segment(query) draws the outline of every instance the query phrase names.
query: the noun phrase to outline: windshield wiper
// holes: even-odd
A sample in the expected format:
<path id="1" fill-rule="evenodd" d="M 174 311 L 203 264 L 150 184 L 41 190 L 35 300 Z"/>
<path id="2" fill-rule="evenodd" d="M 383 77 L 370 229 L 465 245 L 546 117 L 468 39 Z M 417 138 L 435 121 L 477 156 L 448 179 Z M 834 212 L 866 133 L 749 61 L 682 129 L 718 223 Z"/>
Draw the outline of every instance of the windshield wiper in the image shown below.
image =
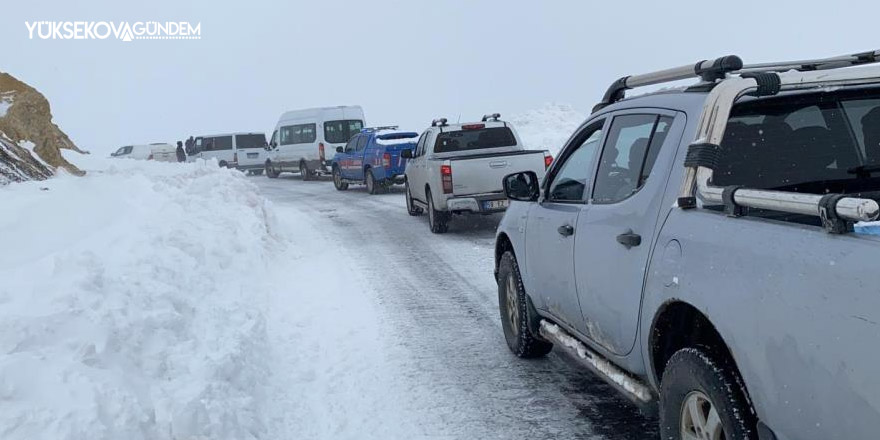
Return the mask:
<path id="1" fill-rule="evenodd" d="M 854 174 L 860 178 L 868 178 L 872 176 L 870 174 L 880 172 L 880 164 L 872 164 L 870 165 L 863 165 L 851 168 L 847 170 L 847 174 Z"/>

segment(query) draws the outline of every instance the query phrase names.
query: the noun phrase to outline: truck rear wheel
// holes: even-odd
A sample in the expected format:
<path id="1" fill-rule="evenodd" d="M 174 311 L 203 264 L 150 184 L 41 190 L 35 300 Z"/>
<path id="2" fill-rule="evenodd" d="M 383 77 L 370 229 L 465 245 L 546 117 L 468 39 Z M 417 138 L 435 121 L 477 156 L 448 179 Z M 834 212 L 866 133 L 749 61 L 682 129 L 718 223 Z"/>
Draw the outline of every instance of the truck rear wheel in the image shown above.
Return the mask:
<path id="1" fill-rule="evenodd" d="M 502 327 L 508 347 L 517 356 L 523 358 L 532 358 L 544 356 L 552 350 L 553 345 L 536 337 L 538 333 L 539 318 L 529 297 L 525 293 L 519 269 L 514 255 L 510 250 L 503 254 L 499 265 L 498 284 L 499 310 L 501 315 Z"/>
<path id="2" fill-rule="evenodd" d="M 338 191 L 344 191 L 348 189 L 349 185 L 348 183 L 343 181 L 339 168 L 335 165 L 332 170 L 332 175 L 334 186 Z"/>
<path id="3" fill-rule="evenodd" d="M 412 198 L 411 191 L 407 180 L 405 183 L 405 194 L 407 211 L 410 216 L 420 216 L 423 212 L 422 208 L 415 205 Z"/>
<path id="4" fill-rule="evenodd" d="M 748 402 L 742 383 L 733 367 L 716 361 L 701 348 L 685 348 L 676 352 L 669 360 L 662 376 L 660 394 L 660 425 L 662 439 L 736 439 L 757 440 L 756 417 Z"/>
<path id="5" fill-rule="evenodd" d="M 379 193 L 379 190 L 373 174 L 372 169 L 367 169 L 366 171 L 365 182 L 367 190 L 370 195 L 374 195 Z"/>
<path id="6" fill-rule="evenodd" d="M 448 220 L 449 214 L 445 212 L 435 210 L 433 200 L 430 191 L 426 192 L 428 207 L 428 219 L 431 232 L 438 234 L 448 232 Z"/>
<path id="7" fill-rule="evenodd" d="M 301 161 L 299 165 L 299 169 L 301 176 L 302 181 L 307 181 L 311 180 L 311 175 L 307 165 L 305 161 Z"/>

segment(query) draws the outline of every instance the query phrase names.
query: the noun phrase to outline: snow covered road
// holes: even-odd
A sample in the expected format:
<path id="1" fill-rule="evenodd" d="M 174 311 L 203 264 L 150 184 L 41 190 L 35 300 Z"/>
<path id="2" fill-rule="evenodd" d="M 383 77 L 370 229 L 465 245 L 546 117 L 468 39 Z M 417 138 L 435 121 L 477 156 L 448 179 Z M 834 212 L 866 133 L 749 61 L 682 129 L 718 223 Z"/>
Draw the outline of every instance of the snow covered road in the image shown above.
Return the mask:
<path id="1" fill-rule="evenodd" d="M 518 360 L 507 350 L 500 328 L 492 266 L 493 235 L 499 217 L 455 218 L 448 235 L 430 235 L 424 219 L 407 216 L 401 189 L 371 197 L 358 185 L 346 192 L 337 192 L 328 181 L 301 182 L 298 176 L 285 174 L 280 179 L 250 178 L 272 203 L 278 222 L 290 237 L 291 245 L 271 276 L 267 327 L 272 355 L 268 421 L 270 438 L 537 438 L 656 439 L 655 421 L 644 419 L 633 406 L 617 396 L 612 389 L 556 352 L 545 359 L 530 361 Z"/>

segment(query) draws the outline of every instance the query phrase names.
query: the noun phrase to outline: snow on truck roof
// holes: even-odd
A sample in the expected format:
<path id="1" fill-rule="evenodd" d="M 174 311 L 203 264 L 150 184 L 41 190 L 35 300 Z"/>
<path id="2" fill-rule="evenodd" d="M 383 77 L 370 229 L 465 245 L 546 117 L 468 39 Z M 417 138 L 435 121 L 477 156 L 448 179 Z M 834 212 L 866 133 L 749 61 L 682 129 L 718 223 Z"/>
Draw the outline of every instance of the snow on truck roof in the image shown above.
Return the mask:
<path id="1" fill-rule="evenodd" d="M 411 143 L 415 143 L 419 134 L 415 132 L 411 132 L 389 129 L 383 129 L 381 130 L 376 130 L 374 134 L 376 135 L 376 142 L 381 145 L 393 145 Z"/>

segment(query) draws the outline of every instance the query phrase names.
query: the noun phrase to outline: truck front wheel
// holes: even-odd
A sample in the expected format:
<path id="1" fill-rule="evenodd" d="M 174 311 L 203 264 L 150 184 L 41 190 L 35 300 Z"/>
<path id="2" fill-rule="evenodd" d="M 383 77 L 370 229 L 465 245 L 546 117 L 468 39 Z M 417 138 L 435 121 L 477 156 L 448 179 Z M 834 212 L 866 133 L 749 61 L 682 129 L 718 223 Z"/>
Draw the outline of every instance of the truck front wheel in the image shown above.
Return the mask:
<path id="1" fill-rule="evenodd" d="M 744 389 L 733 366 L 717 362 L 700 348 L 685 348 L 676 352 L 670 359 L 663 373 L 660 390 L 660 426 L 663 439 L 736 439 L 757 440 L 756 417 L 747 400 Z"/>
<path id="2" fill-rule="evenodd" d="M 552 344 L 539 339 L 535 336 L 538 332 L 539 319 L 530 299 L 525 293 L 519 269 L 514 255 L 510 250 L 503 254 L 499 265 L 498 282 L 498 296 L 503 332 L 508 346 L 515 355 L 522 358 L 532 358 L 544 356 L 552 350 Z"/>
<path id="3" fill-rule="evenodd" d="M 410 187 L 407 180 L 405 184 L 405 189 L 406 205 L 409 216 L 416 216 L 421 215 L 423 211 L 420 207 L 416 206 L 413 201 L 411 192 Z"/>
<path id="4" fill-rule="evenodd" d="M 438 234 L 448 232 L 448 225 L 449 215 L 447 212 L 437 211 L 434 206 L 433 199 L 429 190 L 426 193 L 428 205 L 428 219 L 431 232 Z"/>
<path id="5" fill-rule="evenodd" d="M 276 178 L 278 177 L 280 173 L 276 170 L 275 169 L 270 161 L 266 161 L 265 166 L 265 172 L 267 177 L 270 178 Z"/>
<path id="6" fill-rule="evenodd" d="M 332 175 L 334 186 L 338 191 L 344 191 L 348 189 L 349 185 L 348 183 L 343 181 L 340 170 L 337 166 L 334 166 L 332 170 Z"/>

